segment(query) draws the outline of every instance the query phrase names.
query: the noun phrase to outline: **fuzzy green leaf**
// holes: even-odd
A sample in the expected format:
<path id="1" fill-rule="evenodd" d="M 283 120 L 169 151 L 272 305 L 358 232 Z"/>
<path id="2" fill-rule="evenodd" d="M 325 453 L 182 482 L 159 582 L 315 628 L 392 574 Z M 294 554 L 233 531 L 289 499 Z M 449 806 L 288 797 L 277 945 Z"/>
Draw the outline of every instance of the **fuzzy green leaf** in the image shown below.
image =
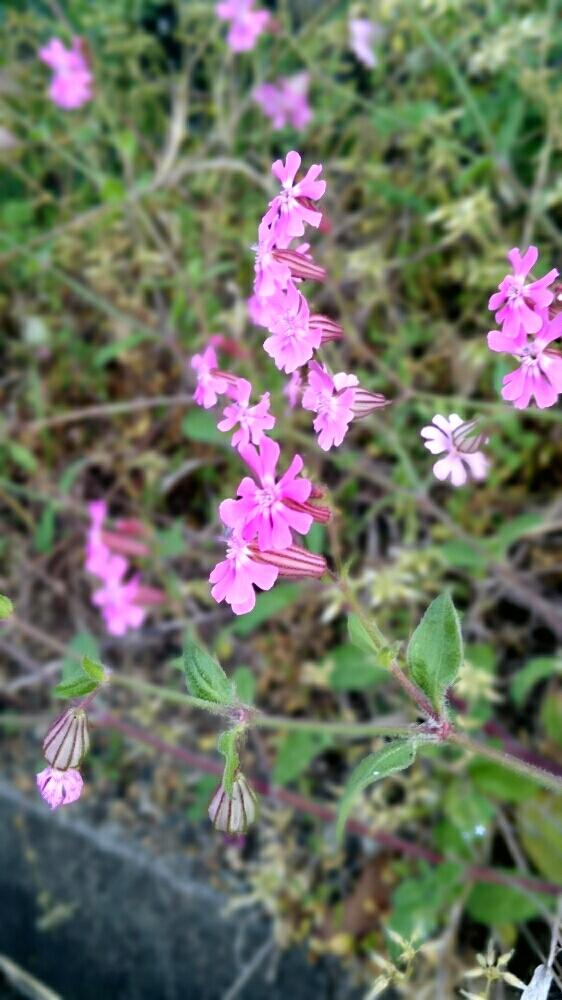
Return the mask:
<path id="1" fill-rule="evenodd" d="M 62 682 L 55 687 L 52 692 L 55 697 L 66 699 L 71 698 L 82 697 L 94 691 L 98 686 L 97 682 L 85 676 L 66 682 Z"/>
<path id="2" fill-rule="evenodd" d="M 218 662 L 192 640 L 187 640 L 182 657 L 188 690 L 192 696 L 214 703 L 228 705 L 233 704 L 235 700 L 235 691 L 233 685 Z"/>
<path id="3" fill-rule="evenodd" d="M 445 593 L 436 598 L 430 605 L 412 636 L 407 651 L 407 660 L 412 678 L 425 693 L 439 712 L 443 712 L 445 696 L 448 688 L 454 683 L 463 659 L 463 645 L 459 617 L 449 593 Z"/>
<path id="4" fill-rule="evenodd" d="M 82 660 L 82 669 L 87 676 L 97 684 L 99 684 L 104 680 L 105 674 L 103 666 L 94 660 L 87 656 L 84 656 Z"/>
<path id="5" fill-rule="evenodd" d="M 395 741 L 384 746 L 381 750 L 366 757 L 358 764 L 348 779 L 338 810 L 336 829 L 337 840 L 341 840 L 346 822 L 356 799 L 361 792 L 372 784 L 387 776 L 407 768 L 413 763 L 416 753 L 416 747 L 414 743 L 409 741 Z"/>
<path id="6" fill-rule="evenodd" d="M 12 601 L 7 597 L 3 595 L 0 595 L 0 621 L 8 618 L 12 615 L 14 610 Z"/>

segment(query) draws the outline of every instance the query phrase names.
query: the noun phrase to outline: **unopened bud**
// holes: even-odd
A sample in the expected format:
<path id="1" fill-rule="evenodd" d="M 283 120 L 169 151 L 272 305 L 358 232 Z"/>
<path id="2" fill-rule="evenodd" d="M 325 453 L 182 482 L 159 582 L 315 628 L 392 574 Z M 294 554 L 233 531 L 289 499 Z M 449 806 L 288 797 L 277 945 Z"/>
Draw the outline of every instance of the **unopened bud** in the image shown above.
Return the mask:
<path id="1" fill-rule="evenodd" d="M 328 523 L 332 518 L 332 512 L 330 508 L 317 505 L 309 501 L 301 502 L 295 501 L 291 499 L 287 499 L 283 501 L 284 505 L 293 510 L 307 514 L 311 516 L 313 520 L 319 523 L 324 524 Z"/>
<path id="2" fill-rule="evenodd" d="M 309 327 L 314 330 L 321 330 L 321 344 L 343 339 L 344 334 L 343 328 L 336 322 L 330 318 L 321 314 L 314 314 L 309 317 Z"/>
<path id="3" fill-rule="evenodd" d="M 488 438 L 477 419 L 464 422 L 452 431 L 452 441 L 457 451 L 463 454 L 473 454 L 479 451 L 487 443 Z"/>
<path id="4" fill-rule="evenodd" d="M 354 419 L 360 419 L 367 416 L 377 409 L 389 405 L 390 401 L 382 394 L 374 393 L 359 387 L 354 389 L 354 397 L 352 409 Z"/>
<path id="5" fill-rule="evenodd" d="M 327 276 L 326 270 L 315 262 L 311 256 L 294 250 L 284 249 L 276 249 L 272 251 L 272 255 L 275 260 L 285 263 L 290 268 L 291 276 L 305 280 L 314 280 L 320 282 L 325 281 Z"/>
<path id="6" fill-rule="evenodd" d="M 325 558 L 300 546 L 292 545 L 283 550 L 261 550 L 253 542 L 248 546 L 254 562 L 260 562 L 275 566 L 279 572 L 279 576 L 296 579 L 301 578 L 321 578 L 327 571 L 327 564 Z"/>
<path id="7" fill-rule="evenodd" d="M 90 744 L 86 711 L 80 708 L 69 708 L 54 721 L 47 732 L 43 742 L 43 749 L 44 757 L 50 765 L 60 771 L 78 767 L 88 751 Z"/>
<path id="8" fill-rule="evenodd" d="M 208 814 L 213 825 L 216 830 L 230 835 L 243 834 L 255 820 L 257 811 L 257 797 L 242 772 L 238 772 L 234 780 L 231 795 L 229 796 L 222 783 L 215 793 L 209 807 Z"/>

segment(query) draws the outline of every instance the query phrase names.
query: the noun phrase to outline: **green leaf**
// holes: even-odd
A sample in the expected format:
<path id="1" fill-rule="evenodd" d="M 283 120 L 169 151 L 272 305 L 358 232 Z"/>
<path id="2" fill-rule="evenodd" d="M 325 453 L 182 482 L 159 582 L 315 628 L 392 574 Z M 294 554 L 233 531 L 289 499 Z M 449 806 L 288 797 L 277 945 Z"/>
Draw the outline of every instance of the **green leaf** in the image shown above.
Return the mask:
<path id="1" fill-rule="evenodd" d="M 484 924 L 495 928 L 524 921 L 536 915 L 541 909 L 541 903 L 539 899 L 531 894 L 507 885 L 499 885 L 477 882 L 473 888 L 467 900 L 466 907 L 467 911 L 472 918 Z M 508 874 L 516 876 L 517 872 L 511 870 Z"/>
<path id="2" fill-rule="evenodd" d="M 456 679 L 463 657 L 463 646 L 459 618 L 450 595 L 446 593 L 436 598 L 430 605 L 412 636 L 407 651 L 407 660 L 412 678 L 428 696 L 439 713 L 443 712 L 446 692 Z"/>
<path id="3" fill-rule="evenodd" d="M 74 680 L 60 682 L 52 691 L 55 697 L 66 699 L 85 696 L 95 690 L 98 686 L 97 682 L 85 675 Z"/>
<path id="4" fill-rule="evenodd" d="M 416 747 L 414 743 L 409 741 L 397 741 L 388 744 L 379 751 L 371 754 L 360 762 L 349 777 L 339 807 L 336 828 L 336 837 L 341 840 L 347 819 L 359 794 L 371 784 L 389 775 L 405 769 L 413 763 L 416 753 Z"/>
<path id="5" fill-rule="evenodd" d="M 232 798 L 233 785 L 235 776 L 240 764 L 239 756 L 237 747 L 239 732 L 236 728 L 224 732 L 219 736 L 217 745 L 219 752 L 225 757 L 225 763 L 222 783 L 228 796 Z"/>
<path id="6" fill-rule="evenodd" d="M 13 604 L 11 600 L 7 597 L 3 595 L 0 595 L 0 621 L 9 618 L 13 614 L 14 610 Z"/>
<path id="7" fill-rule="evenodd" d="M 54 504 L 50 503 L 44 506 L 41 516 L 36 526 L 34 534 L 34 546 L 37 551 L 41 553 L 46 553 L 50 551 L 53 545 L 55 530 L 55 509 Z"/>
<path id="8" fill-rule="evenodd" d="M 99 684 L 104 680 L 105 674 L 103 666 L 94 660 L 87 656 L 84 656 L 82 663 L 82 668 L 85 674 L 92 680 Z"/>
<path id="9" fill-rule="evenodd" d="M 422 940 L 428 937 L 437 929 L 441 917 L 445 919 L 451 904 L 458 895 L 466 866 L 454 861 L 446 861 L 439 865 L 430 867 L 424 863 L 420 865 L 421 872 L 420 876 L 403 879 L 394 891 L 392 898 L 392 911 L 388 927 L 406 938 L 410 938 L 416 932 Z"/>
<path id="10" fill-rule="evenodd" d="M 35 457 L 29 449 L 19 443 L 8 441 L 7 445 L 10 456 L 14 462 L 24 470 L 31 473 L 37 470 L 37 462 Z"/>
<path id="11" fill-rule="evenodd" d="M 188 639 L 184 648 L 183 655 L 184 668 L 188 690 L 192 696 L 214 703 L 229 705 L 235 702 L 235 693 L 233 685 L 218 662 L 192 640 Z"/>
<path id="12" fill-rule="evenodd" d="M 233 680 L 238 698 L 243 704 L 250 705 L 254 702 L 256 682 L 253 672 L 247 666 L 239 666 L 233 673 Z"/>
<path id="13" fill-rule="evenodd" d="M 312 760 L 322 752 L 331 743 L 330 736 L 321 733 L 301 731 L 287 733 L 283 738 L 279 747 L 272 778 L 274 785 L 283 785 L 297 778 L 308 767 Z"/>
<path id="14" fill-rule="evenodd" d="M 87 656 L 95 660 L 99 659 L 100 655 L 100 650 L 96 639 L 90 632 L 82 632 L 76 634 L 69 643 L 68 648 L 68 655 L 64 658 L 62 666 L 62 675 L 61 680 L 67 682 L 71 680 L 75 680 L 84 676 L 81 664 L 82 657 Z"/>
<path id="15" fill-rule="evenodd" d="M 387 679 L 389 673 L 374 662 L 374 654 L 371 647 L 368 654 L 361 651 L 350 643 L 345 643 L 331 650 L 325 662 L 331 666 L 329 681 L 332 690 L 345 691 L 362 690 Z"/>
<path id="16" fill-rule="evenodd" d="M 486 555 L 479 549 L 470 543 L 463 540 L 453 540 L 442 545 L 440 550 L 441 554 L 450 566 L 457 568 L 478 570 L 484 568 L 487 563 Z"/>
<path id="17" fill-rule="evenodd" d="M 476 787 L 481 791 L 493 798 L 508 802 L 520 802 L 537 795 L 539 790 L 537 783 L 528 778 L 515 773 L 499 764 L 489 761 L 476 761 L 469 766 L 469 774 Z"/>
<path id="18" fill-rule="evenodd" d="M 538 657 L 530 660 L 513 678 L 511 682 L 511 696 L 516 705 L 522 706 L 533 687 L 542 680 L 558 675 L 562 676 L 562 660 L 554 657 Z"/>
<path id="19" fill-rule="evenodd" d="M 365 627 L 357 615 L 349 613 L 347 621 L 348 634 L 351 643 L 358 648 L 366 652 L 372 653 L 375 649 L 373 644 Z"/>
<path id="20" fill-rule="evenodd" d="M 542 791 L 537 797 L 520 804 L 516 811 L 517 833 L 526 852 L 540 873 L 549 880 L 562 886 L 562 798 Z"/>
<path id="21" fill-rule="evenodd" d="M 246 636 L 287 607 L 296 602 L 301 592 L 300 585 L 295 583 L 279 584 L 269 591 L 259 594 L 256 600 L 255 608 L 249 613 L 239 618 L 230 627 L 233 633 L 240 636 Z"/>
<path id="22" fill-rule="evenodd" d="M 197 407 L 189 411 L 183 419 L 181 424 L 181 428 L 184 436 L 191 440 L 211 444 L 219 444 L 229 446 L 230 438 L 222 432 L 217 429 L 216 422 L 216 417 L 209 411 Z"/>

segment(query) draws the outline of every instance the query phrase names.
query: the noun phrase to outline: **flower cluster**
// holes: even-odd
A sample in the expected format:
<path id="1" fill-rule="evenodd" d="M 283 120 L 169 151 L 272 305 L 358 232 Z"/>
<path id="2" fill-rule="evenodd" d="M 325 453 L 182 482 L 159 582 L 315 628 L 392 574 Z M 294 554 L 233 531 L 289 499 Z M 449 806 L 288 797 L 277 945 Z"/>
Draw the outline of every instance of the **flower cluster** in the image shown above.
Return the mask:
<path id="1" fill-rule="evenodd" d="M 73 38 L 72 47 L 68 50 L 60 39 L 52 38 L 47 45 L 39 49 L 39 58 L 53 70 L 53 76 L 48 92 L 50 99 L 62 109 L 74 109 L 80 107 L 92 99 L 92 86 L 93 78 L 84 52 L 82 40 L 78 38 Z"/>
<path id="2" fill-rule="evenodd" d="M 86 699 L 81 705 L 67 709 L 51 724 L 43 741 L 43 753 L 48 766 L 36 775 L 37 785 L 42 797 L 52 809 L 75 802 L 80 797 L 83 787 L 83 781 L 79 768 L 89 749 L 90 744 L 86 708 Z"/>
<path id="3" fill-rule="evenodd" d="M 312 113 L 308 100 L 308 92 L 310 77 L 307 72 L 302 72 L 289 77 L 280 77 L 275 83 L 263 83 L 255 87 L 252 93 L 253 100 L 270 120 L 274 129 L 278 130 L 290 125 L 299 130 L 304 129 L 310 122 L 312 118 Z"/>
<path id="4" fill-rule="evenodd" d="M 165 596 L 160 590 L 142 585 L 139 573 L 129 576 L 130 564 L 126 556 L 141 557 L 147 555 L 150 550 L 143 540 L 144 530 L 143 525 L 134 520 L 117 522 L 117 532 L 104 529 L 108 505 L 100 499 L 88 505 L 90 521 L 87 537 L 85 566 L 88 572 L 99 579 L 103 585 L 92 594 L 92 602 L 100 609 L 109 634 L 121 636 L 130 629 L 137 628 L 144 622 L 148 606 L 161 603 Z"/>
<path id="5" fill-rule="evenodd" d="M 510 353 L 520 362 L 519 367 L 505 376 L 503 380 L 502 397 L 519 409 L 526 408 L 534 397 L 539 408 L 546 408 L 555 404 L 562 389 L 562 355 L 549 346 L 562 335 L 562 314 L 552 307 L 555 293 L 551 287 L 559 272 L 553 268 L 541 278 L 529 281 L 529 274 L 538 261 L 538 249 L 532 245 L 522 254 L 516 247 L 507 254 L 514 273 L 506 275 L 489 301 L 489 308 L 495 312 L 495 320 L 502 328 L 488 333 L 488 346 L 493 351 Z"/>
<path id="6" fill-rule="evenodd" d="M 265 29 L 271 19 L 268 10 L 253 10 L 254 0 L 224 0 L 216 6 L 216 13 L 220 20 L 230 21 L 230 25 L 227 37 L 227 44 L 233 52 L 250 51 L 254 46 L 258 37 Z"/>

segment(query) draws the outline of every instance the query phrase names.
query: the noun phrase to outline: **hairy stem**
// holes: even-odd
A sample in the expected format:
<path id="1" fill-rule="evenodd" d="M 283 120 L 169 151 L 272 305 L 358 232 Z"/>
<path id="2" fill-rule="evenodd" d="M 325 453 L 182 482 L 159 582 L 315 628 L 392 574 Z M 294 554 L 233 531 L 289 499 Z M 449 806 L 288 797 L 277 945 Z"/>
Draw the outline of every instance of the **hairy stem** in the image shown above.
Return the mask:
<path id="1" fill-rule="evenodd" d="M 524 761 L 490 745 L 478 742 L 461 733 L 453 732 L 447 738 L 447 742 L 464 749 L 474 756 L 480 756 L 497 763 L 515 773 L 531 779 L 545 788 L 562 795 L 562 778 L 542 768 Z"/>

